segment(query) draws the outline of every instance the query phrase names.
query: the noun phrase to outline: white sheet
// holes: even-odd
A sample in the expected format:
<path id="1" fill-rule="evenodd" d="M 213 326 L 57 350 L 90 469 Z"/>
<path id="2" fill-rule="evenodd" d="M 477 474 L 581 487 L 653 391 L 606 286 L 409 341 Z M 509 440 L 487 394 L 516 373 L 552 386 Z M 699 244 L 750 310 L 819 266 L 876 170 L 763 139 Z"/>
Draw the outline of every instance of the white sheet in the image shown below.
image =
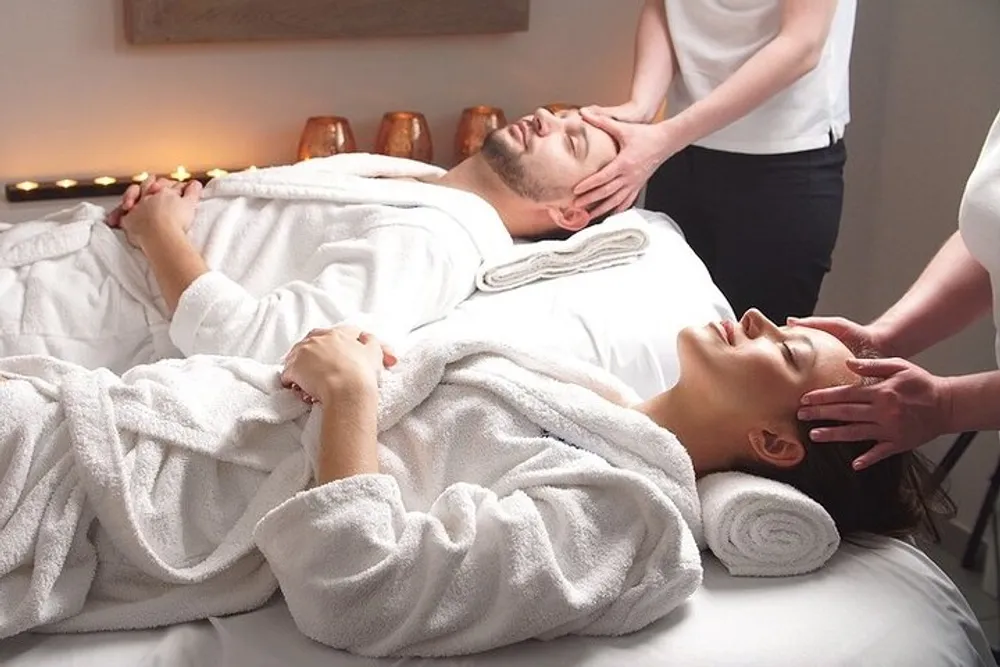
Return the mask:
<path id="1" fill-rule="evenodd" d="M 422 329 L 417 335 L 432 335 L 444 327 L 468 327 L 502 331 L 506 339 L 513 341 L 526 338 L 534 344 L 544 344 L 605 368 L 634 389 L 643 399 L 658 393 L 676 382 L 679 371 L 676 361 L 675 338 L 683 327 L 734 318 L 730 305 L 712 281 L 707 270 L 686 243 L 677 226 L 664 215 L 641 210 L 637 212 L 649 221 L 650 244 L 641 258 L 630 264 L 533 283 L 511 291 L 487 294 L 478 291 L 445 319 Z"/>
<path id="2" fill-rule="evenodd" d="M 383 661 L 360 658 L 313 643 L 299 633 L 281 599 L 254 613 L 178 626 L 160 631 L 63 636 L 25 635 L 0 644 L 0 663 L 8 667 L 132 667 L 139 665 L 238 667 L 271 667 L 278 664 L 305 667 L 505 667 L 522 664 L 534 667 L 619 667 L 623 665 L 703 667 L 944 667 L 981 667 L 994 664 L 985 638 L 969 606 L 946 576 L 919 550 L 896 540 L 883 539 L 876 550 L 846 544 L 820 573 L 779 580 L 739 579 L 729 577 L 717 560 L 707 559 L 704 585 L 680 611 L 636 634 L 620 638 L 565 638 L 548 642 L 530 642 L 485 654 L 460 659 Z"/>

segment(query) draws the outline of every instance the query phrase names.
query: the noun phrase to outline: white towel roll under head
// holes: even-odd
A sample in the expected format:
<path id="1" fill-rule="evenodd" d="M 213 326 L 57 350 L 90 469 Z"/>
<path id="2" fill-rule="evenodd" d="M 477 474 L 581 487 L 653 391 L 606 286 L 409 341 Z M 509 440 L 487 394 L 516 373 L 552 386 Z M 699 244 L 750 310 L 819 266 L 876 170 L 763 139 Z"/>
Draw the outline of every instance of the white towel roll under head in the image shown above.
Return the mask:
<path id="1" fill-rule="evenodd" d="M 789 576 L 807 573 L 820 568 L 833 556 L 840 544 L 840 536 L 832 517 L 821 505 L 793 487 L 776 481 L 737 472 L 725 472 L 708 475 L 698 481 L 706 543 L 713 553 L 733 576 Z"/>

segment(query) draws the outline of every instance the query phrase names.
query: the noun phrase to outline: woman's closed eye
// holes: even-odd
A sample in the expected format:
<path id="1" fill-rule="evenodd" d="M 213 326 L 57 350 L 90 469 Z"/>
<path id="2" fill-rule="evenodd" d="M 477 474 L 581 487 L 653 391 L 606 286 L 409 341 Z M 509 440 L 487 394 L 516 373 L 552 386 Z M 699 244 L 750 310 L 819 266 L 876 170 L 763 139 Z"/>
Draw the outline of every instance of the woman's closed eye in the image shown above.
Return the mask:
<path id="1" fill-rule="evenodd" d="M 793 350 L 786 340 L 781 342 L 783 354 L 786 360 L 794 369 L 799 370 L 799 367 Z"/>

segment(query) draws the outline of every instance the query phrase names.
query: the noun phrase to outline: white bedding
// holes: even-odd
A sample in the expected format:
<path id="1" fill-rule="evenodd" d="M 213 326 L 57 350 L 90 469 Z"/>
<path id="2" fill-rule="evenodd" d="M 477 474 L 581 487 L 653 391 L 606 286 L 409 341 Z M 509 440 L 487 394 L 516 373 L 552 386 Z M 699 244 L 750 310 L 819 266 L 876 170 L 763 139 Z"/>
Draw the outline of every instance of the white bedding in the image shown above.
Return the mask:
<path id="1" fill-rule="evenodd" d="M 950 580 L 918 549 L 888 538 L 873 550 L 846 544 L 820 572 L 796 578 L 766 580 L 729 577 L 716 559 L 707 558 L 704 584 L 682 609 L 637 634 L 614 639 L 573 637 L 546 642 L 529 642 L 473 657 L 439 660 L 372 660 L 333 650 L 311 641 L 297 631 L 284 603 L 278 598 L 263 609 L 247 614 L 182 625 L 159 631 L 54 636 L 26 635 L 0 643 L 0 664 L 9 667 L 130 667 L 141 665 L 236 667 L 271 667 L 278 664 L 299 667 L 505 667 L 513 664 L 534 667 L 619 667 L 623 665 L 701 667 L 979 667 L 993 664 L 986 641 L 970 608 Z"/>
<path id="2" fill-rule="evenodd" d="M 533 344 L 545 344 L 605 368 L 634 389 L 643 399 L 656 394 L 675 383 L 678 375 L 675 345 L 676 335 L 682 328 L 735 317 L 729 303 L 711 280 L 706 267 L 687 245 L 675 224 L 665 215 L 639 210 L 650 223 L 650 245 L 639 261 L 590 273 L 582 273 L 553 280 L 543 280 L 503 293 L 475 293 L 444 320 L 425 327 L 416 334 L 432 335 L 444 327 L 467 327 L 500 331 L 512 343 L 524 337 Z"/>
<path id="3" fill-rule="evenodd" d="M 953 583 L 919 550 L 896 540 L 882 539 L 874 549 L 845 544 L 823 569 L 805 576 L 779 579 L 733 578 L 707 553 L 703 586 L 681 609 L 637 634 L 615 639 L 573 637 L 547 642 L 529 642 L 477 656 L 446 660 L 379 661 L 352 656 L 312 642 L 298 632 L 281 598 L 256 612 L 153 631 L 80 635 L 23 635 L 0 643 L 0 665 L 7 667 L 122 667 L 140 665 L 247 667 L 289 665 L 300 667 L 384 667 L 395 666 L 488 667 L 522 664 L 534 667 L 617 667 L 621 666 L 750 667 L 975 666 L 994 665 L 986 639 L 970 607 Z M 441 326 L 501 326 L 512 335 L 541 339 L 610 369 L 644 395 L 653 394 L 676 380 L 673 338 L 679 327 L 733 315 L 700 263 L 671 224 L 663 221 L 646 257 L 632 265 L 531 285 L 515 292 L 473 297 Z"/>

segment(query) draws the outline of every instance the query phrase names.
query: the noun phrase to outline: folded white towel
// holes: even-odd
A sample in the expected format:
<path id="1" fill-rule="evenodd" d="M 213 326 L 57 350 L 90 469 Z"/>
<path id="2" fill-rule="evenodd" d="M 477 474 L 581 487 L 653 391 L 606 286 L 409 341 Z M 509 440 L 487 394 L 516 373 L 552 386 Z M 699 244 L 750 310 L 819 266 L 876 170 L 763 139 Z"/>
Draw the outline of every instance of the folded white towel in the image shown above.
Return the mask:
<path id="1" fill-rule="evenodd" d="M 705 538 L 710 549 L 733 576 L 789 576 L 807 573 L 822 567 L 836 551 L 840 542 L 840 537 L 832 518 L 822 506 L 795 488 L 779 482 L 736 472 L 709 474 L 697 482 L 702 507 Z"/>
<path id="2" fill-rule="evenodd" d="M 477 288 L 485 292 L 504 291 L 525 285 L 535 281 L 601 269 L 631 262 L 639 258 L 649 245 L 648 222 L 636 211 L 630 210 L 620 214 L 612 216 L 600 224 L 589 227 L 564 240 L 546 240 L 514 245 L 505 253 L 483 263 L 477 274 Z"/>

